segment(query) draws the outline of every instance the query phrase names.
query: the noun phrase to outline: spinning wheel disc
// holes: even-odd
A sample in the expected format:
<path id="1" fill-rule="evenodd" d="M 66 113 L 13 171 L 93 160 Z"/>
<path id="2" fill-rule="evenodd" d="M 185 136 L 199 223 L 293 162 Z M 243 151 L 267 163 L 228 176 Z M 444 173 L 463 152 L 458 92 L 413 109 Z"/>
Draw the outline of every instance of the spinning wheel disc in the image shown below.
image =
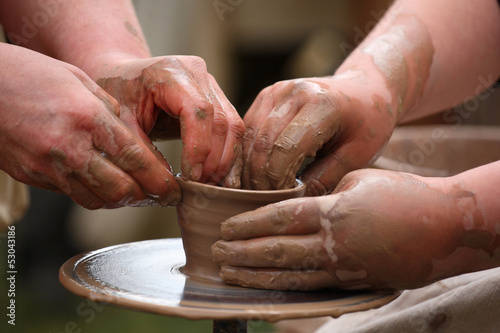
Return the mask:
<path id="1" fill-rule="evenodd" d="M 361 291 L 347 291 L 331 289 L 314 292 L 284 291 L 273 291 L 231 286 L 217 281 L 189 279 L 179 269 L 186 263 L 181 238 L 175 239 L 162 239 L 122 244 L 78 255 L 67 261 L 60 269 L 60 281 L 71 292 L 89 299 L 130 309 L 190 319 L 252 319 L 273 322 L 284 319 L 330 316 L 337 317 L 346 313 L 379 307 L 388 303 L 397 297 L 399 293 L 381 293 Z"/>

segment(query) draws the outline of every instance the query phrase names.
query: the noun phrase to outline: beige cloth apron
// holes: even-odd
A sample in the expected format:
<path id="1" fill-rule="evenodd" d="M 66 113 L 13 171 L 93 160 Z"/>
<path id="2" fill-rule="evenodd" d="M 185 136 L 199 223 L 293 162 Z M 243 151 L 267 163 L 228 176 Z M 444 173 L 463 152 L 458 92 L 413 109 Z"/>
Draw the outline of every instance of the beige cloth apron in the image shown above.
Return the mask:
<path id="1" fill-rule="evenodd" d="M 500 332 L 500 268 L 496 268 L 479 272 L 467 274 L 443 280 L 419 289 L 404 291 L 401 296 L 391 303 L 380 308 L 366 311 L 347 314 L 335 319 L 325 317 L 307 321 L 302 325 L 299 321 L 285 322 L 276 324 L 280 333 L 379 333 L 426 333 L 430 332 L 449 333 L 493 333 Z M 302 330 L 294 329 L 302 326 Z"/>

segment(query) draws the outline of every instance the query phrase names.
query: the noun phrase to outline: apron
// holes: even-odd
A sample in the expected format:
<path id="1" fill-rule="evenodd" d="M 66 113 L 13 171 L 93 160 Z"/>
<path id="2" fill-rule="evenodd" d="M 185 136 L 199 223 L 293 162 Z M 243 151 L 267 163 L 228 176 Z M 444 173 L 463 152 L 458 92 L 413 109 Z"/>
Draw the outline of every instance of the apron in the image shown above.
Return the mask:
<path id="1" fill-rule="evenodd" d="M 329 318 L 315 333 L 362 333 L 374 332 L 395 333 L 417 333 L 436 332 L 465 333 L 493 333 L 500 332 L 500 268 L 492 269 L 463 275 L 442 280 L 422 288 L 404 291 L 401 296 L 391 303 L 378 309 L 348 314 L 335 319 Z"/>

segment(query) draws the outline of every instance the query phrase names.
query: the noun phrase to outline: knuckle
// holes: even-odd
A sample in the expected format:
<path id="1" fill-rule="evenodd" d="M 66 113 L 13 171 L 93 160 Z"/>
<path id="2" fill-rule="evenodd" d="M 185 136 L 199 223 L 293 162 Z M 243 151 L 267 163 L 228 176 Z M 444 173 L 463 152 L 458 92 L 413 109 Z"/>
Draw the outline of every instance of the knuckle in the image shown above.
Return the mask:
<path id="1" fill-rule="evenodd" d="M 317 179 L 309 179 L 307 182 L 307 194 L 310 196 L 321 196 L 327 194 L 330 190 L 329 186 L 325 185 L 324 183 Z"/>
<path id="2" fill-rule="evenodd" d="M 111 112 L 119 117 L 120 114 L 120 109 L 121 107 L 119 102 L 113 97 L 103 90 L 99 90 L 96 94 L 97 99 L 103 104 L 101 105 L 96 105 L 96 108 L 102 108 L 103 105 L 109 112 Z"/>
<path id="3" fill-rule="evenodd" d="M 261 92 L 257 95 L 257 99 L 262 99 L 266 96 L 272 94 L 273 91 L 279 87 L 279 83 L 275 83 L 275 84 L 268 86 L 260 91 Z"/>
<path id="4" fill-rule="evenodd" d="M 281 135 L 276 141 L 273 146 L 280 152 L 284 153 L 288 155 L 290 154 L 294 154 L 298 149 L 298 145 L 294 138 L 292 138 L 286 135 Z"/>
<path id="5" fill-rule="evenodd" d="M 125 181 L 121 181 L 114 184 L 109 187 L 109 191 L 106 196 L 107 201 L 113 204 L 118 204 L 125 205 L 130 198 L 134 190 L 134 186 L 131 182 Z"/>
<path id="6" fill-rule="evenodd" d="M 252 126 L 248 126 L 244 129 L 243 140 L 245 142 L 253 142 L 254 139 L 257 132 L 256 128 Z"/>
<path id="7" fill-rule="evenodd" d="M 318 96 L 320 104 L 325 106 L 329 109 L 333 109 L 333 110 L 337 109 L 337 104 L 338 104 L 335 98 L 335 97 L 328 93 L 323 93 L 315 95 Z"/>
<path id="8" fill-rule="evenodd" d="M 212 125 L 212 132 L 217 135 L 224 136 L 227 134 L 229 126 L 228 119 L 222 114 L 215 117 L 214 117 Z"/>
<path id="9" fill-rule="evenodd" d="M 84 71 L 77 67 L 71 64 L 67 63 L 63 63 L 62 65 L 72 74 L 77 78 L 84 83 L 93 82 Z"/>
<path id="10" fill-rule="evenodd" d="M 81 206 L 89 210 L 95 210 L 100 209 L 106 207 L 106 202 L 100 198 L 98 197 L 89 197 L 81 198 L 72 196 L 73 201 L 74 201 Z"/>
<path id="11" fill-rule="evenodd" d="M 70 119 L 67 120 L 72 123 L 70 124 L 78 129 L 87 130 L 96 129 L 100 124 L 103 120 L 102 112 L 103 108 L 103 102 L 97 98 L 87 98 L 77 97 L 73 99 L 75 105 L 68 109 L 60 112 Z"/>
<path id="12" fill-rule="evenodd" d="M 82 203 L 80 203 L 81 206 L 89 210 L 95 210 L 103 208 L 106 206 L 105 202 L 104 202 L 100 200 L 89 200 L 91 201 L 86 201 Z"/>
<path id="13" fill-rule="evenodd" d="M 356 184 L 357 184 L 360 179 L 363 175 L 363 171 L 361 170 L 356 170 L 348 173 L 341 178 L 337 186 L 334 190 L 335 193 L 345 191 L 351 188 Z"/>
<path id="14" fill-rule="evenodd" d="M 303 79 L 299 79 L 291 81 L 291 88 L 295 91 L 306 90 L 310 85 L 311 84 L 307 81 Z"/>
<path id="15" fill-rule="evenodd" d="M 189 68 L 190 67 L 194 69 L 199 71 L 206 72 L 207 70 L 206 62 L 201 57 L 197 56 L 185 56 L 186 59 L 190 64 Z"/>
<path id="16" fill-rule="evenodd" d="M 280 277 L 279 281 L 278 288 L 282 290 L 301 290 L 306 288 L 307 287 L 305 282 L 299 275 L 292 271 L 285 271 Z"/>
<path id="17" fill-rule="evenodd" d="M 267 135 L 265 134 L 261 134 L 255 141 L 253 148 L 256 152 L 268 152 L 272 150 L 274 145 L 274 143 L 271 138 Z"/>
<path id="18" fill-rule="evenodd" d="M 244 123 L 242 119 L 238 117 L 231 123 L 230 130 L 234 133 L 235 133 L 237 138 L 240 139 L 242 139 L 245 134 L 245 127 Z"/>
<path id="19" fill-rule="evenodd" d="M 132 172 L 137 171 L 146 167 L 147 151 L 142 147 L 135 143 L 131 143 L 123 146 L 117 155 L 116 164 L 121 167 L 124 171 L 128 172 Z"/>
<path id="20" fill-rule="evenodd" d="M 265 249 L 264 252 L 266 262 L 275 263 L 279 268 L 283 263 L 285 258 L 284 253 L 285 255 L 285 250 L 280 242 L 276 241 L 275 243 Z"/>
<path id="21" fill-rule="evenodd" d="M 199 99 L 195 103 L 192 109 L 194 111 L 196 119 L 200 120 L 211 119 L 212 119 L 213 122 L 214 112 L 214 105 L 203 96 L 199 95 Z"/>
<path id="22" fill-rule="evenodd" d="M 278 90 L 286 91 L 293 94 L 304 90 L 307 90 L 311 83 L 304 79 L 294 79 L 292 80 L 287 80 L 278 82 L 274 84 L 274 87 Z"/>

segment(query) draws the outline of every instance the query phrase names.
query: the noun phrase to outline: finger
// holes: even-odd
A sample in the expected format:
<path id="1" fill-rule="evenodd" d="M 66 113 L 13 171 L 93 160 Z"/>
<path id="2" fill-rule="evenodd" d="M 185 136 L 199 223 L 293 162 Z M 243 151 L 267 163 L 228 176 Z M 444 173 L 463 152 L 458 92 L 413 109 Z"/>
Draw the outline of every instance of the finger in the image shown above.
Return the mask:
<path id="1" fill-rule="evenodd" d="M 32 186 L 35 186 L 46 189 L 51 191 L 69 196 L 76 203 L 83 207 L 91 210 L 103 208 L 115 208 L 122 207 L 123 205 L 111 203 L 109 200 L 103 199 L 99 193 L 95 193 L 92 189 L 81 181 L 77 171 L 73 171 L 68 174 L 64 170 L 68 169 L 68 166 L 62 165 L 56 161 L 52 161 L 52 165 L 57 167 L 53 171 L 57 170 L 57 173 L 52 173 L 53 178 L 47 176 L 47 175 L 32 177 L 32 179 L 36 179 L 38 181 Z M 87 180 L 92 176 L 86 174 L 83 178 Z M 96 185 L 96 181 L 94 180 L 94 186 Z"/>
<path id="2" fill-rule="evenodd" d="M 359 156 L 363 156 L 365 152 L 365 145 L 358 145 L 344 141 L 342 146 L 332 152 L 327 154 L 323 157 L 317 159 L 307 167 L 301 175 L 301 179 L 306 185 L 306 196 L 319 196 L 331 192 L 337 185 L 344 175 L 352 171 L 363 167 L 366 162 L 362 162 L 358 160 Z"/>
<path id="3" fill-rule="evenodd" d="M 94 109 L 99 110 L 103 107 L 109 112 L 99 112 L 97 116 L 93 117 L 93 123 L 84 123 L 93 129 L 93 143 L 98 154 L 104 153 L 110 161 L 123 171 L 131 176 L 140 186 L 134 186 L 134 190 L 129 187 L 130 182 L 125 182 L 121 187 L 117 185 L 113 186 L 122 190 L 111 196 L 111 200 L 116 200 L 117 197 L 124 194 L 127 188 L 133 193 L 133 198 L 123 198 L 131 204 L 141 205 L 155 203 L 163 206 L 174 205 L 180 202 L 180 189 L 172 174 L 170 167 L 162 155 L 158 152 L 145 133 L 138 127 L 137 120 L 130 112 L 122 112 L 122 106 L 111 96 L 91 81 L 83 80 L 83 85 L 90 85 L 89 88 L 100 103 L 100 105 Z M 104 195 L 103 199 L 108 201 L 110 196 L 101 188 L 90 187 L 94 193 Z M 121 115 L 130 127 L 129 129 L 118 119 L 117 115 Z M 111 179 L 116 181 L 116 171 Z M 146 195 L 139 195 L 141 188 Z M 138 136 L 134 136 L 133 132 L 137 132 Z M 94 177 L 100 176 L 94 173 Z M 112 205 L 117 202 L 111 201 Z M 148 197 L 147 201 L 143 197 Z"/>
<path id="4" fill-rule="evenodd" d="M 295 182 L 296 176 L 306 157 L 315 157 L 317 152 L 322 148 L 325 143 L 331 140 L 334 136 L 338 135 L 340 128 L 340 122 L 339 115 L 333 112 L 331 104 L 308 104 L 300 110 L 296 117 L 291 121 L 276 140 L 269 161 L 269 167 L 268 174 L 270 185 L 274 189 L 292 188 Z"/>
<path id="5" fill-rule="evenodd" d="M 268 87 L 261 91 L 253 102 L 249 109 L 245 114 L 244 118 L 245 127 L 245 131 L 242 144 L 243 152 L 242 188 L 247 189 L 251 189 L 249 166 L 250 168 L 250 161 L 249 157 L 251 153 L 251 148 L 255 140 L 261 125 L 263 119 L 265 119 L 274 106 L 274 100 L 271 98 L 263 98 L 268 95 L 267 92 L 272 88 Z M 265 100 L 268 105 L 262 105 Z"/>
<path id="6" fill-rule="evenodd" d="M 209 87 L 202 87 L 206 93 L 209 100 L 213 107 L 213 117 L 211 127 L 212 130 L 210 134 L 207 138 L 210 142 L 210 151 L 204 162 L 201 175 L 198 181 L 205 183 L 210 182 L 217 184 L 219 183 L 223 177 L 217 171 L 223 152 L 229 125 L 226 113 L 215 92 Z"/>
<path id="7" fill-rule="evenodd" d="M 41 188 L 54 192 L 69 196 L 76 203 L 88 209 L 97 209 L 106 207 L 110 204 L 101 198 L 78 180 L 75 175 L 64 175 L 64 183 L 57 179 L 57 178 L 61 179 L 62 177 L 51 178 L 46 172 L 45 174 L 31 173 L 30 176 L 29 181 L 22 181 L 29 185 Z"/>
<path id="8" fill-rule="evenodd" d="M 147 197 L 155 200 L 157 204 L 164 206 L 177 204 L 180 200 L 180 189 L 171 172 L 165 165 L 159 162 L 157 157 L 146 146 L 142 141 L 135 136 L 116 118 L 105 118 L 102 114 L 96 118 L 96 124 L 108 131 L 95 131 L 93 141 L 97 150 L 106 154 L 108 160 L 122 171 L 130 176 L 144 191 Z M 119 187 L 116 170 L 108 170 L 115 187 L 120 188 L 120 192 L 116 196 L 123 195 L 127 190 L 131 193 L 133 198 L 130 202 L 143 200 L 143 196 L 139 195 L 139 189 L 134 186 L 130 187 L 130 183 L 126 182 L 123 186 Z M 96 188 L 94 191 L 102 192 L 102 189 Z M 103 172 L 107 168 L 98 168 Z M 94 172 L 94 176 L 98 173 Z M 122 178 L 126 179 L 122 174 Z"/>
<path id="9" fill-rule="evenodd" d="M 92 157 L 89 158 L 87 170 L 75 172 L 76 178 L 84 185 L 103 200 L 107 202 L 109 206 L 135 206 L 154 205 L 152 198 L 146 194 L 138 183 L 128 174 L 107 159 L 102 157 L 98 152 L 94 152 Z"/>
<path id="10" fill-rule="evenodd" d="M 87 148 L 88 141 L 82 140 L 82 136 L 77 136 L 79 143 L 75 144 L 75 139 L 69 139 L 64 143 L 64 147 L 51 147 L 50 158 L 44 163 L 50 167 L 36 171 L 32 171 L 32 179 L 37 180 L 37 186 L 70 196 L 75 202 L 88 209 L 94 209 L 108 207 L 120 207 L 133 202 L 141 201 L 147 198 L 143 190 L 134 180 L 115 165 L 101 156 L 98 151 Z M 83 142 L 83 149 L 80 142 Z"/>
<path id="11" fill-rule="evenodd" d="M 265 120 L 261 125 L 258 131 L 248 149 L 248 153 L 244 162 L 246 165 L 245 167 L 250 176 L 249 182 L 252 189 L 257 189 L 262 190 L 273 189 L 269 181 L 268 172 L 269 159 L 273 150 L 276 145 L 276 140 L 291 120 L 295 117 L 301 106 L 301 102 L 293 99 L 290 99 L 276 106 L 270 111 Z M 264 101 L 263 105 L 272 103 Z M 251 139 L 246 136 L 245 140 Z M 255 123 L 254 127 L 259 126 Z M 268 97 L 272 98 L 273 94 Z"/>
<path id="12" fill-rule="evenodd" d="M 284 290 L 299 290 L 301 291 L 316 290 L 332 287 L 334 286 L 334 280 L 329 274 L 322 270 L 294 270 L 266 268 L 252 268 L 244 267 L 222 266 L 220 272 L 220 276 L 226 283 L 246 287 L 263 289 Z"/>
<path id="13" fill-rule="evenodd" d="M 219 167 L 217 171 L 221 173 L 224 177 L 223 184 L 226 187 L 237 188 L 241 188 L 242 158 L 242 142 L 245 129 L 244 122 L 234 107 L 224 95 L 222 91 L 213 78 L 212 76 L 213 85 L 217 93 L 217 96 L 221 96 L 221 103 L 224 110 L 227 110 L 226 115 L 229 125 L 224 148 L 224 152 L 219 163 Z"/>
<path id="14" fill-rule="evenodd" d="M 227 99 L 215 80 L 211 75 L 207 74 L 209 78 L 209 85 L 204 89 L 209 89 L 210 93 L 208 95 L 214 107 L 214 117 L 212 127 L 212 145 L 210 153 L 205 164 L 203 176 L 201 181 L 210 181 L 219 184 L 225 179 L 227 184 L 231 187 L 240 187 L 240 170 L 233 168 L 235 164 L 241 166 L 241 162 L 236 160 L 241 158 L 241 143 L 244 131 L 244 126 L 243 121 L 238 114 L 235 109 Z M 226 179 L 230 171 L 233 171 L 232 178 Z"/>
<path id="15" fill-rule="evenodd" d="M 150 108 L 154 111 L 143 114 L 143 117 L 138 118 L 134 113 L 125 106 L 120 104 L 117 100 L 110 95 L 91 80 L 82 80 L 83 84 L 99 99 L 107 110 L 112 113 L 124 123 L 134 135 L 141 139 L 151 152 L 157 157 L 158 161 L 166 167 L 170 169 L 170 166 L 161 153 L 158 151 L 156 146 L 152 143 L 150 138 L 148 137 L 149 129 L 145 129 L 145 124 L 154 124 L 161 110 L 155 107 Z M 141 124 L 137 123 L 141 120 Z M 164 121 L 163 125 L 166 125 Z"/>
<path id="16" fill-rule="evenodd" d="M 256 238 L 251 240 L 239 241 L 218 241 L 212 247 L 212 255 L 215 261 L 220 265 L 256 267 L 293 268 L 306 268 L 319 269 L 322 265 L 315 257 L 324 258 L 324 252 L 321 237 L 315 234 L 304 236 L 281 236 Z"/>
<path id="17" fill-rule="evenodd" d="M 243 153 L 241 144 L 234 148 L 236 149 L 235 153 L 236 155 L 231 169 L 225 179 L 223 180 L 221 185 L 224 187 L 233 188 L 241 188 L 242 166 L 243 163 L 242 156 Z"/>
<path id="18" fill-rule="evenodd" d="M 255 210 L 237 215 L 228 219 L 221 224 L 221 237 L 225 240 L 237 240 L 276 235 L 296 235 L 314 233 L 319 231 L 321 227 L 317 200 L 319 198 L 298 198 L 296 199 L 291 199 L 262 207 Z"/>
<path id="19" fill-rule="evenodd" d="M 183 176 L 187 179 L 197 181 L 201 179 L 203 171 L 203 166 L 211 150 L 212 124 L 214 108 L 200 84 L 208 84 L 208 77 L 194 78 L 190 73 L 189 69 L 179 60 L 169 59 L 169 62 L 161 61 L 147 68 L 147 71 L 155 71 L 146 77 L 156 78 L 160 77 L 164 79 L 158 83 L 154 82 L 156 88 L 153 88 L 155 104 L 169 114 L 180 119 L 181 138 L 184 145 L 182 154 L 181 169 Z"/>
<path id="20" fill-rule="evenodd" d="M 74 202 L 87 209 L 92 210 L 103 208 L 116 207 L 106 200 L 102 199 L 99 195 L 95 194 L 90 188 L 85 185 L 75 176 L 68 176 L 67 179 L 71 192 L 67 193 L 61 192 L 62 193 L 70 196 Z"/>

